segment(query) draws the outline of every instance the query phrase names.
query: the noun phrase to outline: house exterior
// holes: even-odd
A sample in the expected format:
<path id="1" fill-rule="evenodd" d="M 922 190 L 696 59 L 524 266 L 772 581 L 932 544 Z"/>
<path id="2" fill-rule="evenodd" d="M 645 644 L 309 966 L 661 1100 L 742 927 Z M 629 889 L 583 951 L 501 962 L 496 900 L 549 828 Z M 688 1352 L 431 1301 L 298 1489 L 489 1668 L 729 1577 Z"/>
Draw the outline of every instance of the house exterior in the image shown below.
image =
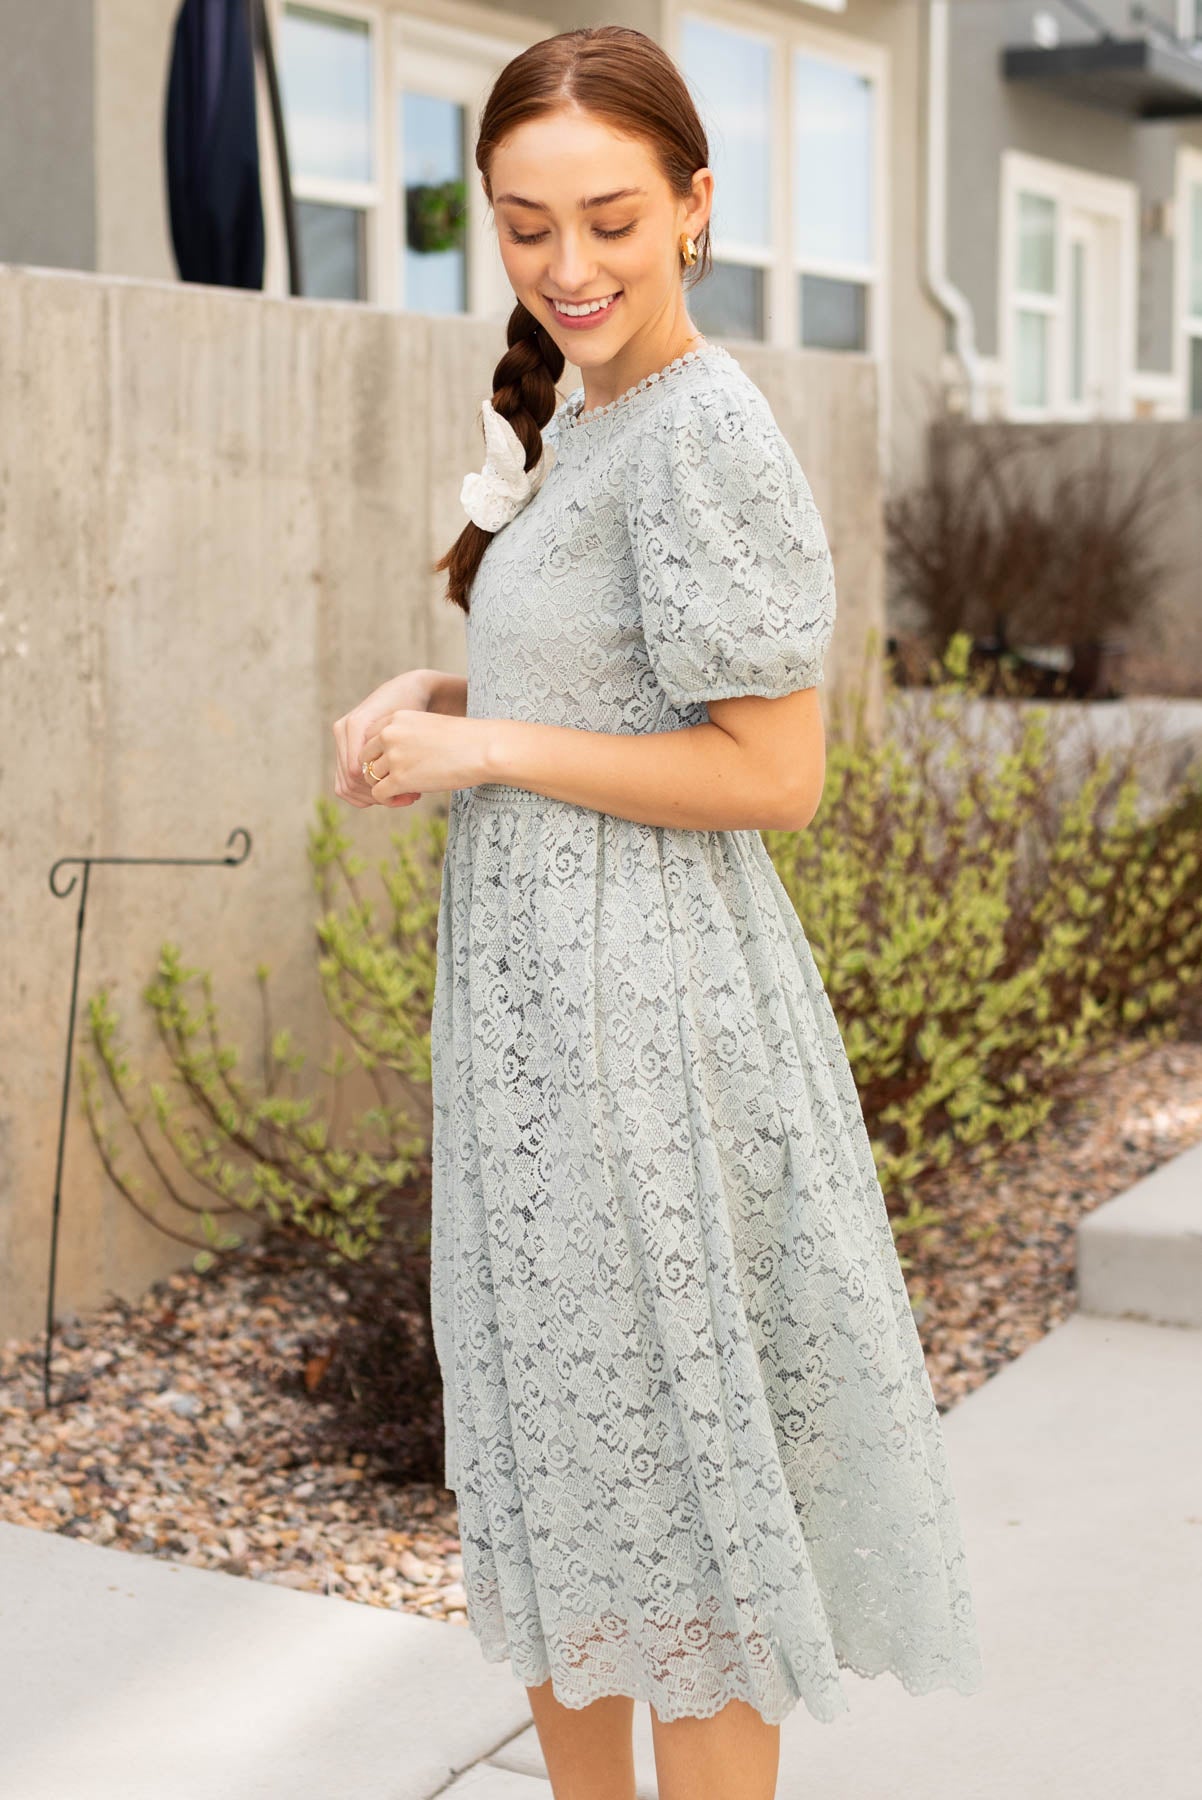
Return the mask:
<path id="1" fill-rule="evenodd" d="M 972 413 L 1020 419 L 1180 418 L 1202 414 L 1202 12 L 1196 0 L 1169 0 L 1160 14 L 1120 0 L 1049 0 L 1045 3 L 949 4 L 936 0 L 931 9 L 933 29 L 945 37 L 946 196 L 946 272 L 956 297 L 955 342 L 961 364 L 961 401 Z"/>
<path id="2" fill-rule="evenodd" d="M 1171 26 L 1123 0 L 990 0 L 628 0 L 616 10 L 568 0 L 521 7 L 485 0 L 266 0 L 281 76 L 306 294 L 384 308 L 504 318 L 511 299 L 471 152 L 474 115 L 500 66 L 530 42 L 576 25 L 619 20 L 658 38 L 686 72 L 709 134 L 716 185 L 713 274 L 689 295 L 695 324 L 726 343 L 814 349 L 871 360 L 878 374 L 880 459 L 887 480 L 900 481 L 920 467 L 927 420 L 943 409 L 1018 418 L 1181 417 L 1202 412 L 1202 63 L 1197 0 L 1176 0 Z M 0 157 L 23 175 L 0 193 L 0 260 L 174 280 L 162 169 L 162 102 L 177 0 L 42 0 L 38 7 L 8 7 L 0 69 Z M 285 238 L 265 81 L 260 70 L 260 138 L 268 230 L 267 292 L 287 293 Z M 429 222 L 453 182 L 464 182 L 468 213 L 460 241 L 439 247 Z"/>
<path id="3" fill-rule="evenodd" d="M 627 22 L 662 41 L 686 71 L 711 138 L 718 197 L 714 223 L 715 271 L 689 299 L 696 324 L 736 348 L 741 338 L 773 349 L 816 348 L 873 361 L 878 370 L 881 463 L 917 431 L 944 334 L 942 311 L 925 286 L 922 249 L 921 9 L 892 0 L 703 0 L 636 0 L 603 9 L 575 0 L 520 7 L 470 0 L 267 0 L 280 73 L 307 294 L 391 308 L 505 317 L 512 301 L 471 153 L 473 115 L 502 64 L 527 45 L 563 29 L 595 22 Z M 26 178 L 0 195 L 0 261 L 88 269 L 113 275 L 174 280 L 162 169 L 162 100 L 177 0 L 48 0 L 5 21 L 14 55 L 0 61 L 0 154 Z M 267 213 L 267 291 L 287 293 L 286 249 L 265 82 L 260 74 L 260 142 Z M 411 243 L 432 189 L 455 179 L 466 183 L 467 218 L 462 245 L 430 252 Z"/>

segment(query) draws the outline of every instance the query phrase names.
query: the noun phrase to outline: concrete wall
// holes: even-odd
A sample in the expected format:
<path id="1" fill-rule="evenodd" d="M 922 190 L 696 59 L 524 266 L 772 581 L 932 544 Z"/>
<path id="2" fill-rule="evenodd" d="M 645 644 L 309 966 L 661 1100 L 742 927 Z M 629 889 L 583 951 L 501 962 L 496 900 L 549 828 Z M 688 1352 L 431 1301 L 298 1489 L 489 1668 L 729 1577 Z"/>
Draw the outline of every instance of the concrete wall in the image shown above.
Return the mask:
<path id="1" fill-rule="evenodd" d="M 333 720 L 385 678 L 411 665 L 464 669 L 464 620 L 429 567 L 462 527 L 458 485 L 481 456 L 477 412 L 503 342 L 501 321 L 447 319 L 193 287 L 0 267 L 0 836 L 4 849 L 4 957 L 0 966 L 0 1336 L 35 1331 L 44 1307 L 58 1113 L 78 895 L 56 900 L 47 886 L 51 863 L 69 854 L 220 857 L 235 826 L 252 833 L 253 855 L 239 868 L 97 868 L 91 877 L 79 1005 L 109 982 L 135 1066 L 160 1079 L 168 1069 L 140 997 L 164 940 L 177 942 L 187 965 L 211 969 L 226 1032 L 252 1059 L 260 1036 L 253 969 L 270 965 L 276 1024 L 291 1024 L 315 1072 L 331 1039 L 315 973 L 314 896 L 305 844 L 318 797 L 333 792 Z M 731 346 L 766 393 L 809 474 L 838 566 L 840 615 L 828 671 L 828 703 L 857 675 L 868 628 L 882 626 L 880 486 L 875 460 L 875 371 L 832 355 L 744 353 Z M 139 1218 L 105 1177 L 80 1108 L 77 1065 L 64 1171 L 58 1290 L 60 1308 L 87 1308 L 110 1290 L 131 1295 L 189 1254 Z M 347 830 L 374 862 L 412 816 L 343 809 Z M 156 1192 L 135 1145 L 125 1161 Z M 870 716 L 883 700 L 876 670 Z"/>
<path id="2" fill-rule="evenodd" d="M 978 351 L 991 358 L 999 353 L 998 305 L 999 297 L 1000 158 L 1005 147 L 1137 184 L 1144 205 L 1172 197 L 1175 179 L 1174 158 L 1178 143 L 1202 146 L 1202 118 L 1178 123 L 1150 122 L 1042 93 L 1034 83 L 1005 80 L 1001 70 L 1001 50 L 1009 45 L 1034 45 L 1031 29 L 1032 8 L 1022 0 L 1001 0 L 993 5 L 954 4 L 949 8 L 947 244 L 949 276 L 973 306 Z M 1138 370 L 1166 373 L 1172 372 L 1172 245 L 1162 238 L 1141 240 L 1139 277 Z M 1093 8 L 1120 38 L 1138 34 L 1125 0 L 1092 0 Z M 1065 7 L 1050 0 L 1047 8 L 1059 22 L 1062 44 L 1093 41 L 1097 34 Z"/>

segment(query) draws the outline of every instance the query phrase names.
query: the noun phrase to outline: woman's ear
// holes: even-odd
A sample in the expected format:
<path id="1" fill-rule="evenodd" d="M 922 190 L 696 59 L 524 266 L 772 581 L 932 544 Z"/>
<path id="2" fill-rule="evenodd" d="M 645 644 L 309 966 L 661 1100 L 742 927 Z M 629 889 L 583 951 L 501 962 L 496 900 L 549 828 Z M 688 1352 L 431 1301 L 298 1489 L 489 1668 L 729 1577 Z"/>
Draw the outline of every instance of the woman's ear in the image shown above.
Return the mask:
<path id="1" fill-rule="evenodd" d="M 712 208 L 714 181 L 712 170 L 707 165 L 693 173 L 693 196 L 684 221 L 684 228 L 694 239 L 698 237 L 709 221 Z"/>

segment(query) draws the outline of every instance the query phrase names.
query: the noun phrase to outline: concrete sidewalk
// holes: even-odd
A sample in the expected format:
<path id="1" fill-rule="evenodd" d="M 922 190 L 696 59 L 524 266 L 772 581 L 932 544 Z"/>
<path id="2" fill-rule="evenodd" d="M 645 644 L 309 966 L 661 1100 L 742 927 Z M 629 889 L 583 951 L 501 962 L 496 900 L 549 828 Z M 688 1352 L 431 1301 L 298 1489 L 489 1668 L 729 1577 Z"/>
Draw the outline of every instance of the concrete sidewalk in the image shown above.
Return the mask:
<path id="1" fill-rule="evenodd" d="M 781 1800 L 1195 1800 L 1202 1789 L 1202 1651 L 1202 1330 L 1078 1312 L 944 1418 L 982 1636 L 986 1686 L 979 1694 L 910 1696 L 894 1678 L 843 1677 L 851 1711 L 819 1724 L 799 1706 L 782 1727 Z M 481 1800 L 551 1800 L 524 1692 L 506 1664 L 486 1665 L 469 1630 L 0 1524 L 0 1795 L 13 1800 L 416 1800 L 437 1794 Z M 1190 1243 L 1202 1225 L 1202 1146 L 1172 1164 L 1186 1203 L 1176 1215 Z M 656 1795 L 648 1708 L 635 1707 L 641 1797 Z M 1107 1235 L 1107 1304 L 1126 1312 L 1108 1207 L 1090 1216 Z M 1145 1257 L 1135 1263 L 1140 1294 L 1148 1283 Z"/>

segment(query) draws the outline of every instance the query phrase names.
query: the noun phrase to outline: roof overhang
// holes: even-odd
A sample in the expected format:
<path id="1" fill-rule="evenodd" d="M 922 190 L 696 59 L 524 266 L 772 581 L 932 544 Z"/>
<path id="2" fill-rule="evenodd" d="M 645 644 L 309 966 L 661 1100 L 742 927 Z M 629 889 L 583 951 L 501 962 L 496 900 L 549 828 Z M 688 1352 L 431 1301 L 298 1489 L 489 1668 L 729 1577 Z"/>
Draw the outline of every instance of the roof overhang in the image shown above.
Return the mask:
<path id="1" fill-rule="evenodd" d="M 1202 115 L 1202 58 L 1153 39 L 1105 39 L 1051 47 L 1009 46 L 1000 52 L 1004 79 L 1023 82 L 1064 99 L 1139 119 L 1172 119 Z"/>

